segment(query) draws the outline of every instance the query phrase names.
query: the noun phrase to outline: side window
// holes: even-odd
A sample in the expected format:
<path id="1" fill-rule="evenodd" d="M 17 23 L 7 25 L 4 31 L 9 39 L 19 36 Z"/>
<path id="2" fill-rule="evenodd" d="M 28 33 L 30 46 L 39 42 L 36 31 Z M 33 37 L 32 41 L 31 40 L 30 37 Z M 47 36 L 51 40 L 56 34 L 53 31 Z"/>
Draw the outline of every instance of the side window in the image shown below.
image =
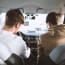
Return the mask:
<path id="1" fill-rule="evenodd" d="M 6 13 L 4 12 L 3 11 L 0 15 L 0 30 L 2 28 L 5 22 L 5 17 Z"/>

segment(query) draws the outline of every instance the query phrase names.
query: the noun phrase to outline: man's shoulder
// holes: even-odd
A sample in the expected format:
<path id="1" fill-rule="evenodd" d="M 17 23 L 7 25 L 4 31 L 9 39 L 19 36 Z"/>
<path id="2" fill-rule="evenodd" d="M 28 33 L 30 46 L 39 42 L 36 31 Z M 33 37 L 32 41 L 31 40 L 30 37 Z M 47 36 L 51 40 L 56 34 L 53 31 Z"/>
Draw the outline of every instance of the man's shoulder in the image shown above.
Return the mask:
<path id="1" fill-rule="evenodd" d="M 53 28 L 57 30 L 58 29 L 64 29 L 65 28 L 65 24 L 59 24 L 61 25 L 57 25 L 53 27 Z"/>
<path id="2" fill-rule="evenodd" d="M 17 35 L 14 35 L 14 38 L 17 39 L 23 40 L 21 39 L 23 38 Z"/>
<path id="3" fill-rule="evenodd" d="M 20 42 L 26 43 L 25 42 L 21 36 L 15 35 L 14 38 L 16 40 Z"/>
<path id="4" fill-rule="evenodd" d="M 50 35 L 49 30 L 47 33 L 43 34 L 40 35 L 41 38 L 48 38 Z"/>

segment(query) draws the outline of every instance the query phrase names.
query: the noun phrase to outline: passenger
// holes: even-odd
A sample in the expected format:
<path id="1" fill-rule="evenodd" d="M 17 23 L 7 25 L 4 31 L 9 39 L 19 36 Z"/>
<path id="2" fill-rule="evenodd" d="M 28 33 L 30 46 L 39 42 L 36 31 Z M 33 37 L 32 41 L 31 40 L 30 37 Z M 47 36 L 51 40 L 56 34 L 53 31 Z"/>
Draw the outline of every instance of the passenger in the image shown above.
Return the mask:
<path id="1" fill-rule="evenodd" d="M 3 41 L 6 46 L 10 48 L 8 49 L 10 49 L 12 53 L 16 54 L 17 56 L 21 56 L 20 55 L 25 58 L 28 58 L 30 55 L 30 48 L 28 48 L 25 41 L 20 37 L 15 34 L 19 28 L 21 24 L 22 25 L 24 23 L 24 19 L 23 15 L 20 11 L 19 9 L 13 9 L 9 10 L 6 14 L 6 18 L 4 27 L 0 30 L 0 40 Z M 6 51 L 5 53 L 7 53 Z"/>
<path id="2" fill-rule="evenodd" d="M 54 62 L 51 62 L 51 60 L 48 57 L 50 53 L 57 45 L 61 45 L 63 43 L 64 44 L 63 38 L 65 38 L 65 25 L 64 26 L 62 21 L 60 21 L 60 18 L 61 18 L 61 14 L 58 13 L 52 12 L 47 15 L 46 23 L 47 23 L 49 29 L 48 29 L 48 32 L 46 34 L 43 34 L 40 36 L 39 43 L 38 43 L 39 45 L 38 46 L 39 46 L 39 54 L 40 56 L 42 58 L 41 61 L 39 60 L 39 62 L 38 65 L 42 65 L 45 64 L 45 65 L 52 65 L 55 64 Z M 48 58 L 48 60 L 47 59 L 45 60 L 46 56 Z M 63 42 L 61 43 L 61 42 Z M 43 61 L 44 60 L 44 62 Z M 60 25 L 61 24 L 61 25 Z M 44 59 L 43 58 L 44 58 Z M 43 60 L 42 60 L 43 59 Z M 50 61 L 49 61 L 50 60 Z M 41 63 L 41 64 L 40 64 Z"/>

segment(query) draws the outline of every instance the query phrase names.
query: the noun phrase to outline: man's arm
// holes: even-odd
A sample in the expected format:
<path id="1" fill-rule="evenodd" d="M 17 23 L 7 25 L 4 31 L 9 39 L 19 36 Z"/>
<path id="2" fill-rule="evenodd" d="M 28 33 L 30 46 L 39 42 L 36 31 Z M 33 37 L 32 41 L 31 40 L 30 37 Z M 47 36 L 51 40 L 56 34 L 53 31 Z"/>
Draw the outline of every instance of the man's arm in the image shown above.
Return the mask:
<path id="1" fill-rule="evenodd" d="M 29 58 L 29 57 L 31 53 L 31 49 L 28 47 L 26 41 L 25 43 L 25 39 L 23 40 L 22 34 L 24 37 L 24 34 L 23 33 L 19 31 L 20 32 L 15 33 L 19 36 L 21 37 L 18 37 L 17 41 L 19 38 L 19 43 L 21 43 L 21 48 L 23 52 L 22 52 L 21 56 L 23 53 L 23 55 L 25 58 Z"/>

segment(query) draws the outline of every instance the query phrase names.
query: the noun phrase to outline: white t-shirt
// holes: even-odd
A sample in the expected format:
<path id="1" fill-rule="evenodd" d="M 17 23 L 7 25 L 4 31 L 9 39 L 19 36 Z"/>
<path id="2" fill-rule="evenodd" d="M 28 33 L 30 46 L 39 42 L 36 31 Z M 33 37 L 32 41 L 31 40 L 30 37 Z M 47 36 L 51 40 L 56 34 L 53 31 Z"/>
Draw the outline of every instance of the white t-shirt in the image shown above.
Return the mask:
<path id="1" fill-rule="evenodd" d="M 56 64 L 60 64 L 64 59 L 65 61 L 65 45 L 60 45 L 62 46 L 59 46 L 52 50 L 52 51 L 49 55 L 49 56 L 53 62 L 54 61 Z"/>
<path id="2" fill-rule="evenodd" d="M 12 32 L 9 32 L 4 30 L 0 30 L 0 40 L 4 42 L 9 48 L 12 52 L 13 53 L 14 53 L 19 56 L 19 55 L 23 55 L 21 56 L 28 58 L 30 55 L 30 48 L 28 48 L 24 40 L 20 37 L 16 35 L 12 34 Z"/>
<path id="3" fill-rule="evenodd" d="M 0 60 L 2 65 L 3 62 L 1 61 L 4 61 L 8 59 L 12 54 L 12 53 L 6 45 L 1 41 L 0 42 Z"/>

